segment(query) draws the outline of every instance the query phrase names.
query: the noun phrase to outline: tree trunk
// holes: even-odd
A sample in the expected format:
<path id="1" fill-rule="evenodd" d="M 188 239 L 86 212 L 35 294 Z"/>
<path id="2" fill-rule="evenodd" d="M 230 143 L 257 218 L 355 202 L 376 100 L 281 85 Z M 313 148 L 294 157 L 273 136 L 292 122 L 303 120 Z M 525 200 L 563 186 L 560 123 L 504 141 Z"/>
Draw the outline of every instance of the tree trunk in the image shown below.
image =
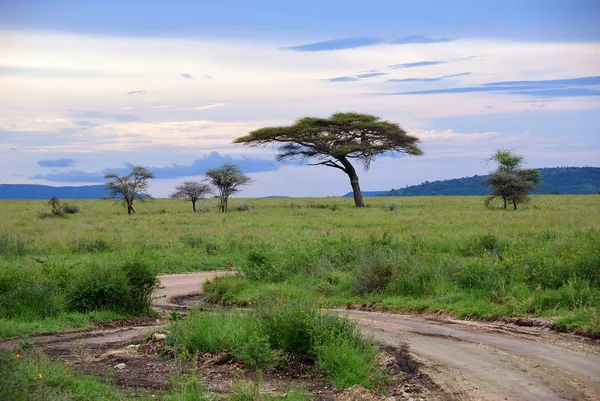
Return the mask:
<path id="1" fill-rule="evenodd" d="M 505 211 L 507 208 L 507 198 L 503 197 L 503 203 L 504 201 L 503 207 Z"/>
<path id="2" fill-rule="evenodd" d="M 194 199 L 192 199 L 193 211 L 195 214 L 196 212 L 196 205 L 195 207 L 196 203 L 196 200 Z"/>
<path id="3" fill-rule="evenodd" d="M 343 158 L 337 159 L 341 162 L 345 169 L 345 171 L 349 177 L 353 193 L 356 208 L 357 207 L 364 207 L 364 204 L 361 189 L 360 191 L 359 179 L 355 169 L 349 161 L 345 157 L 341 157 Z"/>
<path id="4" fill-rule="evenodd" d="M 513 202 L 514 210 L 517 210 L 517 201 L 513 199 Z"/>

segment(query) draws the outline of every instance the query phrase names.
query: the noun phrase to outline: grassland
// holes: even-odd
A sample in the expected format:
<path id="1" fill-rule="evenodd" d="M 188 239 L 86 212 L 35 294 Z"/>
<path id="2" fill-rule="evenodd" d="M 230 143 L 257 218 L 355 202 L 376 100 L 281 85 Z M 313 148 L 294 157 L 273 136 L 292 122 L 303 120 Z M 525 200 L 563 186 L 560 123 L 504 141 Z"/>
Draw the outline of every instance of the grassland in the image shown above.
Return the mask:
<path id="1" fill-rule="evenodd" d="M 88 325 L 91 321 L 142 313 L 115 303 L 84 304 L 89 293 L 77 293 L 77 289 L 98 288 L 92 295 L 102 299 L 127 295 L 135 298 L 127 273 L 133 264 L 154 274 L 232 268 L 242 269 L 243 276 L 218 279 L 210 284 L 207 295 L 217 303 L 246 305 L 262 298 L 296 298 L 317 300 L 324 305 L 367 304 L 398 311 L 445 312 L 461 317 L 496 318 L 507 316 L 557 317 L 556 326 L 600 334 L 600 195 L 562 196 L 535 196 L 532 203 L 515 212 L 485 210 L 481 197 L 433 197 L 369 198 L 364 209 L 353 208 L 351 199 L 248 199 L 231 201 L 233 211 L 225 215 L 217 213 L 215 199 L 208 200 L 199 208 L 209 210 L 193 214 L 189 203 L 175 200 L 158 200 L 136 205 L 137 215 L 129 216 L 113 200 L 72 201 L 82 212 L 64 217 L 39 219 L 38 212 L 48 208 L 44 201 L 0 201 L 0 337 Z M 73 294 L 81 298 L 74 308 Z"/>

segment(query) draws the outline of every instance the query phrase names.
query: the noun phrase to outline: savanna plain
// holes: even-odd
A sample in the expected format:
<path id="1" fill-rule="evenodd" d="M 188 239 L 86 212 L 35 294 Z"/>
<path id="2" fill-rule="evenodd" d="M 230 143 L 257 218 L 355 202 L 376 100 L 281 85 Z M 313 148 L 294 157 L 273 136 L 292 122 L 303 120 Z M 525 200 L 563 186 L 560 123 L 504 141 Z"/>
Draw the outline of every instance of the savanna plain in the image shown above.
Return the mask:
<path id="1" fill-rule="evenodd" d="M 205 282 L 203 298 L 210 306 L 219 305 L 209 313 L 194 309 L 184 320 L 173 315 L 166 344 L 183 360 L 197 353 L 224 351 L 246 368 L 262 371 L 289 361 L 289 355 L 301 355 L 314 361 L 317 370 L 335 387 L 344 388 L 357 384 L 385 393 L 385 375 L 375 367 L 377 349 L 351 322 L 323 311 L 329 308 L 358 307 L 392 312 L 442 314 L 464 319 L 498 320 L 517 318 L 543 321 L 554 330 L 573 332 L 597 339 L 600 335 L 600 195 L 538 195 L 517 211 L 487 210 L 482 197 L 368 197 L 365 208 L 354 208 L 352 198 L 317 198 L 231 199 L 229 213 L 218 213 L 216 198 L 202 201 L 194 214 L 186 201 L 160 199 L 136 204 L 136 214 L 131 216 L 113 200 L 70 200 L 81 212 L 60 217 L 48 216 L 46 201 L 0 201 L 0 338 L 16 339 L 24 344 L 39 334 L 90 328 L 101 322 L 154 314 L 149 306 L 158 274 L 224 270 L 234 273 Z M 34 349 L 25 347 L 18 354 L 0 350 L 1 396 L 7 399 L 33 394 L 46 399 L 121 399 L 130 396 L 91 376 L 79 376 Z M 166 399 L 209 399 L 210 395 L 191 380 L 181 379 L 158 397 Z M 239 388 L 229 395 L 233 399 L 252 399 L 251 388 Z M 302 389 L 279 396 L 283 399 L 309 399 Z"/>

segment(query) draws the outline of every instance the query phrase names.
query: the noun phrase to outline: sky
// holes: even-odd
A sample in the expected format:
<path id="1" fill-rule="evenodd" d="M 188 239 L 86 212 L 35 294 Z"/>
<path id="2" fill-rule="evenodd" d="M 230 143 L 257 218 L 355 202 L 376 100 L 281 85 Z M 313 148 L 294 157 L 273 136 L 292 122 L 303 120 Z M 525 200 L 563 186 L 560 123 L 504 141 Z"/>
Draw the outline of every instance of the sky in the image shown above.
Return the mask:
<path id="1" fill-rule="evenodd" d="M 502 0 L 341 1 L 203 0 L 140 1 L 0 0 L 0 183 L 35 183 L 55 186 L 101 184 L 106 172 L 126 173 L 134 164 L 148 167 L 158 177 L 150 182 L 150 192 L 157 197 L 167 197 L 181 181 L 202 180 L 205 171 L 231 161 L 254 179 L 238 196 L 339 196 L 351 190 L 347 176 L 335 168 L 276 162 L 274 148 L 234 145 L 231 141 L 257 128 L 292 124 L 297 118 L 353 111 L 368 113 L 400 124 L 407 132 L 420 138 L 424 156 L 415 157 L 402 155 L 381 157 L 359 173 L 362 190 L 387 190 L 430 181 L 485 174 L 495 167 L 485 162 L 496 149 L 510 149 L 524 156 L 527 167 L 600 166 L 600 23 L 600 2 L 593 0 Z"/>

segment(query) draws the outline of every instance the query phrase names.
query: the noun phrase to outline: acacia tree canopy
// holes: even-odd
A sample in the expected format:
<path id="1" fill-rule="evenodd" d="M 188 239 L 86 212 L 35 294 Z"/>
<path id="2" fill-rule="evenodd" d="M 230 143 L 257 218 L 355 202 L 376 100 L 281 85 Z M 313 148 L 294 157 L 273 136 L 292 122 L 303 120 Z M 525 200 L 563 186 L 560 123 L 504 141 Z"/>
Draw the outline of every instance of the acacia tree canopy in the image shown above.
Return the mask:
<path id="1" fill-rule="evenodd" d="M 495 162 L 499 165 L 496 170 L 489 174 L 484 183 L 491 186 L 492 191 L 491 195 L 486 199 L 486 206 L 491 207 L 493 200 L 498 198 L 502 199 L 504 209 L 506 210 L 508 202 L 512 202 L 514 210 L 517 210 L 517 204 L 529 201 L 528 193 L 533 190 L 541 184 L 541 177 L 539 171 L 535 169 L 522 169 L 523 156 L 516 154 L 510 150 L 497 150 L 487 161 Z"/>
<path id="2" fill-rule="evenodd" d="M 127 209 L 128 214 L 136 213 L 133 207 L 134 200 L 138 199 L 142 201 L 147 198 L 152 198 L 148 191 L 148 180 L 154 178 L 154 174 L 142 166 L 134 166 L 129 174 L 122 176 L 112 173 L 107 174 L 103 177 L 108 181 L 105 185 L 105 189 L 109 192 L 109 197 L 114 198 L 121 198 L 123 207 Z"/>
<path id="3" fill-rule="evenodd" d="M 250 177 L 245 175 L 237 165 L 230 163 L 225 163 L 219 168 L 207 170 L 205 174 L 208 182 L 209 182 L 216 188 L 219 193 L 220 203 L 220 211 L 224 213 L 228 211 L 228 200 L 231 195 L 239 191 L 241 186 L 249 184 L 252 180 Z"/>
<path id="4" fill-rule="evenodd" d="M 322 165 L 339 169 L 349 176 L 357 208 L 364 206 L 357 173 L 351 161 L 356 160 L 367 170 L 376 156 L 389 152 L 402 153 L 415 156 L 424 154 L 418 146 L 419 138 L 409 135 L 396 123 L 389 122 L 372 115 L 351 112 L 349 113 L 336 113 L 327 118 L 304 117 L 298 120 L 291 126 L 269 127 L 258 129 L 238 138 L 233 142 L 252 146 L 276 144 L 278 152 L 277 160 L 315 160 L 311 165 Z"/>
<path id="5" fill-rule="evenodd" d="M 180 185 L 176 187 L 176 191 L 170 195 L 171 198 L 184 199 L 192 202 L 193 212 L 196 213 L 196 202 L 200 199 L 204 198 L 208 194 L 213 192 L 212 188 L 207 184 L 191 181 L 186 181 Z"/>

